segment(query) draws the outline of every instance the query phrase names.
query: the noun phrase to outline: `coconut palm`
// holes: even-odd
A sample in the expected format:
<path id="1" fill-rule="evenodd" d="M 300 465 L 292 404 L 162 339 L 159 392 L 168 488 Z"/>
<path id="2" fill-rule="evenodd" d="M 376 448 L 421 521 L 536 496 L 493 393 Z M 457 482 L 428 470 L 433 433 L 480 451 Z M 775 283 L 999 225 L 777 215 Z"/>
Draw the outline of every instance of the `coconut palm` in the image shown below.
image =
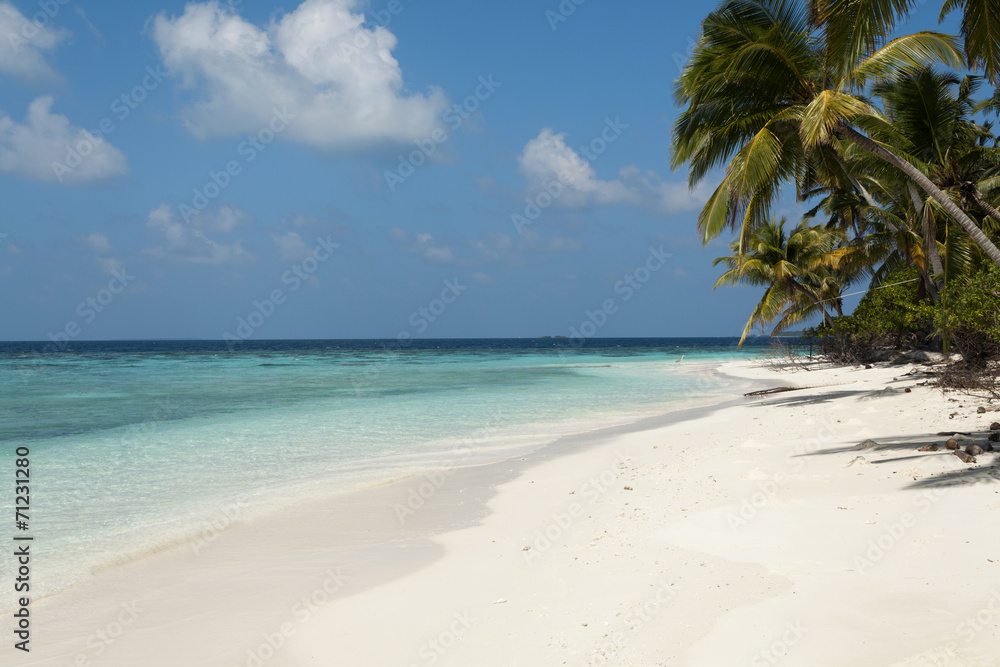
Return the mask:
<path id="1" fill-rule="evenodd" d="M 874 132 L 873 136 L 893 145 L 895 150 L 916 165 L 963 209 L 981 219 L 988 216 L 1000 222 L 1000 216 L 984 193 L 995 189 L 996 175 L 1000 168 L 1000 148 L 995 147 L 990 125 L 973 122 L 972 117 L 978 106 L 973 98 L 981 79 L 974 76 L 959 77 L 922 68 L 899 77 L 876 84 L 872 92 L 882 100 L 888 124 L 886 133 Z M 933 199 L 920 196 L 912 183 L 900 183 L 909 193 L 920 221 L 931 270 L 939 277 L 945 274 L 938 247 L 938 219 L 945 223 L 945 238 L 954 238 L 947 233 L 948 218 Z"/>
<path id="2" fill-rule="evenodd" d="M 869 81 L 888 78 L 934 61 L 957 67 L 964 63 L 955 38 L 930 31 L 897 38 L 879 47 L 881 41 L 864 37 L 864 2 L 835 3 L 855 12 L 857 22 L 848 34 L 828 33 L 832 25 L 820 31 L 804 5 L 794 0 L 727 0 L 703 21 L 703 33 L 675 87 L 675 98 L 684 109 L 675 122 L 672 146 L 672 167 L 689 164 L 689 182 L 693 187 L 715 168 L 725 165 L 725 176 L 699 215 L 698 226 L 705 243 L 727 229 L 739 229 L 741 243 L 766 221 L 784 183 L 800 179 L 821 150 L 842 155 L 844 139 L 904 173 L 954 218 L 993 261 L 1000 265 L 1000 251 L 965 212 L 912 163 L 862 132 L 883 128 L 889 124 L 861 93 Z M 856 178 L 854 184 L 862 198 L 871 198 Z"/>
<path id="3" fill-rule="evenodd" d="M 802 222 L 789 235 L 785 229 L 785 218 L 777 222 L 772 219 L 751 233 L 742 248 L 738 239 L 731 243 L 732 255 L 716 258 L 714 265 L 722 264 L 728 268 L 717 281 L 715 287 L 740 284 L 766 286 L 765 292 L 750 316 L 742 333 L 740 347 L 755 325 L 763 326 L 778 321 L 774 334 L 817 313 L 821 313 L 825 323 L 831 323 L 832 319 L 826 304 L 833 305 L 839 315 L 841 286 L 833 272 L 843 252 L 837 248 L 843 238 L 841 234 Z"/>
<path id="4" fill-rule="evenodd" d="M 923 5 L 924 0 L 810 0 L 810 14 L 814 23 L 824 27 L 828 42 L 835 51 L 849 57 L 863 54 L 885 42 L 898 23 L 906 18 L 911 10 Z M 953 12 L 960 9 L 962 13 L 961 28 L 967 65 L 973 69 L 981 68 L 987 80 L 995 84 L 1000 76 L 1000 12 L 994 0 L 945 0 L 939 16 L 940 21 Z"/>

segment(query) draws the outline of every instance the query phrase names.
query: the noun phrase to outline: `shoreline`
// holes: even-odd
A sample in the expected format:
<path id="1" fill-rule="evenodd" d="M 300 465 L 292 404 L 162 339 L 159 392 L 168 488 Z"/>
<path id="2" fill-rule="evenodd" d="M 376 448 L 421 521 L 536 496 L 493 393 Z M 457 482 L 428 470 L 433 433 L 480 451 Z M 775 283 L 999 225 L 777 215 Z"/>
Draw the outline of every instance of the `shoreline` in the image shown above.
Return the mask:
<path id="1" fill-rule="evenodd" d="M 203 553 L 251 550 L 261 533 L 273 538 L 285 516 L 319 515 L 332 524 L 328 530 L 338 538 L 331 552 L 357 550 L 348 560 L 361 562 L 370 548 L 397 540 L 411 542 L 406 548 L 421 555 L 409 564 L 433 561 L 435 550 L 426 544 L 435 536 L 462 526 L 472 526 L 490 514 L 486 504 L 497 487 L 526 472 L 531 466 L 576 450 L 590 448 L 619 435 L 679 421 L 741 400 L 728 388 L 709 398 L 691 397 L 678 401 L 670 411 L 630 422 L 564 435 L 521 456 L 470 464 L 461 462 L 453 466 L 439 467 L 370 483 L 360 488 L 298 499 L 247 519 L 237 517 L 207 541 L 194 534 L 172 540 L 140 552 L 124 554 L 93 569 L 91 576 L 56 592 L 34 599 L 39 614 L 50 614 L 46 630 L 53 639 L 66 635 L 76 638 L 69 641 L 51 642 L 39 630 L 39 643 L 58 643 L 57 650 L 45 652 L 39 663 L 30 659 L 24 665 L 49 664 L 52 659 L 70 660 L 96 652 L 79 639 L 92 639 L 94 633 L 86 633 L 59 609 L 72 610 L 74 615 L 88 608 L 84 616 L 101 615 L 100 608 L 109 606 L 108 599 L 126 599 L 128 589 L 141 589 L 141 583 L 168 569 L 176 575 L 190 567 L 198 567 Z M 705 362 L 691 372 L 719 377 L 719 362 Z M 408 568 L 387 567 L 377 578 L 390 580 Z M 223 557 L 208 565 L 225 577 Z M 724 376 L 724 383 L 749 386 L 743 378 Z M 172 585 L 179 585 L 183 578 L 174 575 Z M 274 587 L 279 589 L 290 582 L 275 582 Z M 355 516 L 358 509 L 365 513 L 362 519 Z M 380 581 L 370 581 L 365 586 L 377 586 Z M 429 479 L 434 488 L 426 493 Z M 322 571 L 317 563 L 312 569 Z"/>
<path id="2" fill-rule="evenodd" d="M 939 391 L 913 387 L 913 394 L 883 391 L 909 367 L 870 370 L 836 369 L 808 374 L 810 383 L 824 376 L 845 381 L 837 385 L 703 406 L 609 429 L 564 438 L 522 459 L 460 469 L 445 478 L 421 503 L 402 516 L 394 509 L 413 497 L 414 476 L 367 490 L 350 508 L 333 501 L 309 501 L 225 531 L 197 555 L 176 549 L 94 574 L 94 579 L 37 603 L 35 641 L 39 651 L 23 664 L 70 664 L 79 656 L 98 664 L 142 664 L 251 665 L 267 652 L 266 665 L 334 664 L 468 664 L 574 664 L 660 664 L 719 664 L 751 661 L 745 646 L 760 635 L 789 633 L 799 651 L 822 631 L 798 637 L 781 623 L 767 629 L 748 610 L 793 617 L 776 602 L 813 589 L 798 581 L 773 551 L 753 541 L 789 545 L 780 551 L 799 554 L 798 569 L 814 559 L 776 518 L 809 494 L 824 476 L 843 476 L 843 463 L 831 470 L 826 451 L 849 431 L 834 426 L 815 451 L 802 450 L 793 460 L 767 436 L 794 438 L 795 420 L 816 421 L 815 407 L 851 412 L 851 436 L 874 430 L 843 386 L 862 383 L 874 395 L 860 405 L 880 415 L 894 402 L 919 400 L 927 418 L 948 404 Z M 718 368 L 753 384 L 789 384 L 752 362 L 726 362 Z M 107 645 L 94 634 L 119 622 L 114 611 L 136 599 L 143 610 Z M 970 470 L 955 457 L 933 458 L 944 473 Z M 755 511 L 737 532 L 726 522 L 740 515 L 741 499 Z M 909 465 L 892 460 L 857 467 L 862 478 L 882 467 Z M 821 581 L 837 578 L 829 565 L 811 574 Z M 993 492 L 993 482 L 955 489 Z M 773 488 L 758 509 L 750 499 Z M 830 457 L 853 452 L 844 442 Z M 717 662 L 726 647 L 742 650 Z M 765 428 L 753 423 L 774 412 Z M 810 536 L 818 531 L 793 524 Z M 390 626 L 395 642 L 384 641 Z"/>
<path id="3" fill-rule="evenodd" d="M 129 547 L 118 553 L 107 555 L 88 564 L 84 574 L 79 568 L 55 589 L 35 594 L 36 601 L 46 599 L 87 581 L 97 574 L 174 549 L 185 549 L 212 542 L 222 533 L 235 526 L 250 523 L 277 513 L 292 511 L 302 503 L 331 502 L 339 498 L 350 499 L 354 494 L 420 477 L 425 473 L 491 465 L 511 458 L 530 457 L 565 438 L 605 430 L 594 423 L 576 427 L 586 430 L 565 432 L 567 425 L 556 422 L 551 435 L 530 437 L 523 424 L 518 427 L 523 433 L 514 439 L 524 439 L 523 443 L 478 451 L 474 445 L 464 444 L 458 448 L 434 452 L 421 449 L 394 453 L 373 459 L 358 460 L 341 466 L 314 479 L 286 482 L 258 490 L 249 495 L 245 493 L 207 503 L 192 516 L 188 527 L 173 530 L 163 537 L 150 541 L 140 532 L 129 538 Z M 724 383 L 705 383 L 719 396 L 678 398 L 655 408 L 646 406 L 625 417 L 618 426 L 624 427 L 659 416 L 665 408 L 670 413 L 696 405 L 711 405 L 728 392 L 723 387 L 739 378 L 725 378 Z M 718 362 L 693 362 L 685 371 L 692 375 L 713 375 Z M 488 425 L 462 439 L 466 443 L 479 442 L 494 425 Z M 11 602 L 0 602 L 0 612 L 5 613 L 17 607 Z M 178 517 L 163 517 L 176 525 Z"/>

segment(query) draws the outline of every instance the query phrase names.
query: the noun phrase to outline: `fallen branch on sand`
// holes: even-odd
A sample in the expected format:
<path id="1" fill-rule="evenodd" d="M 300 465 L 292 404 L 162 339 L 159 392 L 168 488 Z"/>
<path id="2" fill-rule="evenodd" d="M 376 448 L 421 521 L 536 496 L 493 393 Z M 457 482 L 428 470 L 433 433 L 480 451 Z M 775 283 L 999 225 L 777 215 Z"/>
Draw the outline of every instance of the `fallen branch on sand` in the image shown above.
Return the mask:
<path id="1" fill-rule="evenodd" d="M 755 391 L 744 394 L 745 397 L 751 397 L 762 396 L 779 393 L 814 388 L 812 387 L 792 387 L 786 386 L 784 387 L 780 387 Z"/>

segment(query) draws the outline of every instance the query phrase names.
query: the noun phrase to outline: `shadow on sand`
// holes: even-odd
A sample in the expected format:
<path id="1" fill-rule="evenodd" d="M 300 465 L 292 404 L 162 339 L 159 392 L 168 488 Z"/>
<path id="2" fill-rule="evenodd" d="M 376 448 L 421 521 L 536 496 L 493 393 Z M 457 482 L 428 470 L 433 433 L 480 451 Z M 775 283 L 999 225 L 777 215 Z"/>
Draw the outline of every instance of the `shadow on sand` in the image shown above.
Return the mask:
<path id="1" fill-rule="evenodd" d="M 856 446 L 833 447 L 796 455 L 802 457 L 848 454 L 863 456 L 873 464 L 882 464 L 898 462 L 925 460 L 935 457 L 954 457 L 953 452 L 945 449 L 945 442 L 949 436 L 928 433 L 910 436 L 884 436 L 877 439 L 877 445 L 864 448 Z M 1000 450 L 979 455 L 977 464 L 969 465 L 963 468 L 935 473 L 916 480 L 905 488 L 921 489 L 964 486 L 986 483 L 1000 483 Z M 981 446 L 986 446 L 991 431 L 953 431 L 973 438 L 975 443 Z M 918 452 L 919 448 L 933 444 L 941 448 L 935 452 Z M 964 447 L 973 442 L 963 440 L 960 444 Z"/>

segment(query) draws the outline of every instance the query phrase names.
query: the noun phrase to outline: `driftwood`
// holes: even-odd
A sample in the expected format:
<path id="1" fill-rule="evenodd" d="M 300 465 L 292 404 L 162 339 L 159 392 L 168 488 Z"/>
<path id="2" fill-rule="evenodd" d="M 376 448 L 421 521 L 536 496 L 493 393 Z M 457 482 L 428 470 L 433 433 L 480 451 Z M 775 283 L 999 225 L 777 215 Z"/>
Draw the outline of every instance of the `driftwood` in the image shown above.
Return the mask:
<path id="1" fill-rule="evenodd" d="M 809 389 L 813 387 L 789 387 L 780 387 L 755 391 L 744 394 L 745 397 L 752 397 L 770 395 L 785 392 Z"/>
<path id="2" fill-rule="evenodd" d="M 954 455 L 958 456 L 963 462 L 973 464 L 977 462 L 976 457 L 969 454 L 959 449 L 954 451 Z"/>

